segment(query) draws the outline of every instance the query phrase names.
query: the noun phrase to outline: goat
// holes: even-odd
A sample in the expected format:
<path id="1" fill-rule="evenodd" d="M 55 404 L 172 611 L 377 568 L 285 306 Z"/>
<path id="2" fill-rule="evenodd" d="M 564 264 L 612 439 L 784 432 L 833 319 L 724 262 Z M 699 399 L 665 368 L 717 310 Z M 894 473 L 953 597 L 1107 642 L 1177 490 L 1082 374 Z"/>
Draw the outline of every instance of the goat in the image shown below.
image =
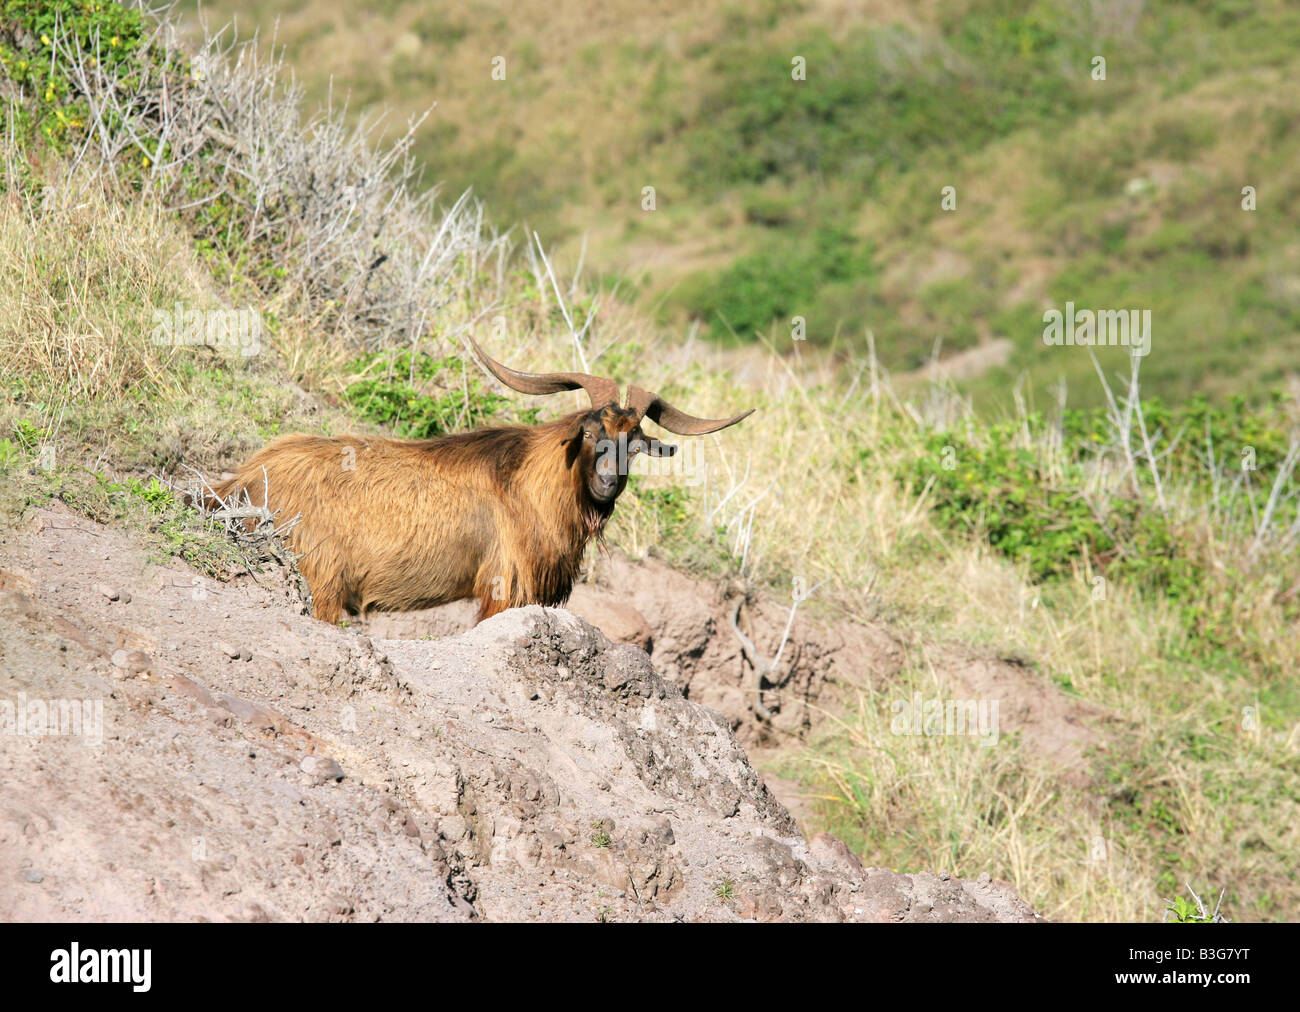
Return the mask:
<path id="1" fill-rule="evenodd" d="M 411 610 L 471 597 L 479 600 L 478 622 L 508 608 L 532 604 L 557 606 L 568 600 L 588 542 L 600 536 L 627 481 L 628 463 L 638 452 L 670 457 L 678 447 L 645 438 L 639 425 L 646 418 L 679 435 L 704 435 L 738 423 L 754 409 L 724 420 L 699 419 L 676 409 L 655 394 L 632 384 L 622 407 L 614 380 L 573 372 L 532 374 L 515 371 L 489 358 L 471 338 L 470 344 L 489 372 L 508 387 L 525 394 L 541 395 L 582 388 L 592 406 L 536 426 L 497 427 L 424 440 L 293 434 L 278 439 L 254 454 L 232 478 L 212 488 L 208 504 L 246 492 L 251 503 L 299 520 L 287 536 L 312 593 L 314 617 L 335 624 L 347 612 Z"/>

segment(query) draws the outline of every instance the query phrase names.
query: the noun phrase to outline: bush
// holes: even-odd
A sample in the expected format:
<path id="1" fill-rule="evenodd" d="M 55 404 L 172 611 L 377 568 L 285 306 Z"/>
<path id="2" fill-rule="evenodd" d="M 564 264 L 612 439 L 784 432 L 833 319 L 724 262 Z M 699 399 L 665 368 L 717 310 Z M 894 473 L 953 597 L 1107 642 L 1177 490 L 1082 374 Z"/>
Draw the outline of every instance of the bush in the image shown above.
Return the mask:
<path id="1" fill-rule="evenodd" d="M 741 258 L 715 277 L 698 277 L 681 297 L 689 310 L 710 324 L 715 337 L 733 332 L 744 339 L 765 331 L 776 318 L 787 319 L 795 314 L 809 317 L 818 307 L 820 293 L 827 285 L 858 280 L 872 273 L 872 260 L 860 242 L 841 228 L 820 229 L 812 239 L 796 243 L 784 238 L 773 240 L 757 252 Z"/>
<path id="2" fill-rule="evenodd" d="M 397 436 L 405 438 L 431 438 L 479 425 L 495 417 L 508 402 L 505 397 L 482 389 L 477 378 L 468 379 L 463 390 L 460 385 L 464 364 L 459 356 L 438 357 L 422 352 L 403 351 L 399 353 L 374 353 L 363 356 L 351 364 L 350 371 L 361 376 L 345 387 L 345 398 L 364 419 L 384 426 Z M 535 421 L 536 410 L 525 410 L 525 421 Z M 426 392 L 431 388 L 439 392 Z"/>
<path id="3" fill-rule="evenodd" d="M 1234 593 L 1245 585 L 1245 574 L 1214 555 L 1195 533 L 1198 518 L 1211 509 L 1225 518 L 1218 536 L 1249 544 L 1256 534 L 1276 484 L 1283 499 L 1298 489 L 1294 473 L 1284 470 L 1290 445 L 1284 400 L 1278 395 L 1262 409 L 1249 410 L 1243 397 L 1215 407 L 1201 396 L 1174 410 L 1155 399 L 1142 402 L 1142 410 L 1165 487 L 1176 484 L 1190 500 L 1179 511 L 1159 503 L 1146 462 L 1138 464 L 1138 488 L 1120 468 L 1109 468 L 1114 480 L 1095 480 L 1118 460 L 1111 420 L 1103 409 L 1065 411 L 1058 430 L 1038 416 L 989 425 L 974 433 L 934 432 L 925 437 L 926 451 L 900 479 L 929 485 L 934 514 L 949 528 L 984 533 L 992 548 L 1024 566 L 1033 580 L 1043 583 L 1092 571 L 1174 604 L 1186 630 L 1205 650 L 1231 646 L 1241 635 L 1234 613 Z M 1045 450 L 1059 436 L 1060 452 Z"/>

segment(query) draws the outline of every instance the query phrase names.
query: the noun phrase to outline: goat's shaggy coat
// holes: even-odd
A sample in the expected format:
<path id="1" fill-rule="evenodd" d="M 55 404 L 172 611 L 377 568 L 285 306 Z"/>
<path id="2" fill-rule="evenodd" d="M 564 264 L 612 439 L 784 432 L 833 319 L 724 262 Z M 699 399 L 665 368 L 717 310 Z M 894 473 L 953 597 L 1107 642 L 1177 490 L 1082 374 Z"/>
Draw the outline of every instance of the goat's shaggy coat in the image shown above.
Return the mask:
<path id="1" fill-rule="evenodd" d="M 409 441 L 377 438 L 292 435 L 276 440 L 252 456 L 233 478 L 213 489 L 222 499 L 246 489 L 253 504 L 277 510 L 281 521 L 302 515 L 289 537 L 311 591 L 315 616 L 336 623 L 345 612 L 417 609 L 469 597 L 480 601 L 479 621 L 509 607 L 536 603 L 555 607 L 568 599 L 589 540 L 600 534 L 615 502 L 597 503 L 587 494 L 582 469 L 573 467 L 574 440 L 581 441 L 580 427 L 585 411 L 540 426 L 494 428 L 429 440 Z"/>

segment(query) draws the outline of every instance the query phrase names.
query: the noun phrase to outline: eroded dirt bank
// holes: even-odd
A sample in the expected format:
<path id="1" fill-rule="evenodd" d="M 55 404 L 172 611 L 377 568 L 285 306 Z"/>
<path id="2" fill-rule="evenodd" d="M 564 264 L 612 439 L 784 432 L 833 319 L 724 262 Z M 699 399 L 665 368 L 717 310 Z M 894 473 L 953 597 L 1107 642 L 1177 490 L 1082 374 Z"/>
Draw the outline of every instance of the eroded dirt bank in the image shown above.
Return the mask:
<path id="1" fill-rule="evenodd" d="M 204 580 L 183 564 L 148 565 L 132 536 L 52 505 L 23 530 L 8 532 L 0 557 L 0 699 L 27 705 L 24 733 L 0 733 L 0 915 L 10 919 L 607 920 L 651 919 L 1028 920 L 1035 915 L 1004 883 L 865 869 L 841 843 L 823 835 L 807 841 L 755 771 L 725 717 L 685 697 L 640 648 L 616 643 L 567 610 L 518 609 L 446 640 L 382 639 L 301 616 L 273 577 L 227 586 Z M 91 704 L 80 734 L 36 734 L 41 700 Z"/>

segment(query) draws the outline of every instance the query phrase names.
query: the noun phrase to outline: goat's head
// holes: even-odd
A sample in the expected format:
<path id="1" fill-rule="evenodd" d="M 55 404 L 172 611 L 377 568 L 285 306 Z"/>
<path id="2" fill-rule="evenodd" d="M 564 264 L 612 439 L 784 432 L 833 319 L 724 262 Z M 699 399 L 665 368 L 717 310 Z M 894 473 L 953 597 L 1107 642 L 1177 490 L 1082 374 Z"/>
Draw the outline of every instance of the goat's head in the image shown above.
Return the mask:
<path id="1" fill-rule="evenodd" d="M 630 464 L 639 452 L 658 457 L 674 455 L 678 447 L 644 436 L 640 424 L 646 417 L 671 433 L 682 435 L 704 435 L 736 424 L 752 413 L 753 409 L 724 420 L 697 418 L 673 407 L 656 394 L 634 385 L 629 386 L 625 404 L 620 405 L 618 386 L 612 379 L 574 372 L 532 374 L 513 370 L 489 358 L 471 338 L 471 345 L 488 371 L 504 384 L 520 392 L 539 395 L 583 388 L 590 398 L 591 410 L 574 417 L 571 431 L 565 435 L 566 460 L 576 479 L 595 503 L 610 506 L 626 485 Z"/>

